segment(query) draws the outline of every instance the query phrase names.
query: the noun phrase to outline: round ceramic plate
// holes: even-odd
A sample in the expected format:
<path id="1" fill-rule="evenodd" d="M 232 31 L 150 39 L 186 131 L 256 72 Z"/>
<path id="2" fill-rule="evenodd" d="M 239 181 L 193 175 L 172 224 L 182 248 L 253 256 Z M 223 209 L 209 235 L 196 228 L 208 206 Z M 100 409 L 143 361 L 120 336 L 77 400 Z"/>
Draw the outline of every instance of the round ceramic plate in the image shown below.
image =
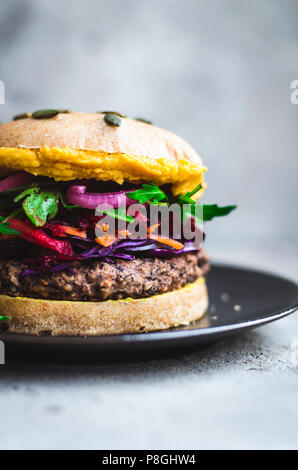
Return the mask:
<path id="1" fill-rule="evenodd" d="M 36 360 L 45 357 L 57 360 L 110 360 L 115 358 L 122 359 L 129 356 L 137 359 L 142 355 L 159 356 L 165 353 L 177 353 L 190 348 L 219 339 L 223 337 L 263 325 L 281 318 L 297 310 L 298 306 L 298 285 L 291 281 L 271 274 L 254 270 L 222 265 L 213 265 L 207 279 L 210 302 L 209 310 L 203 319 L 186 327 L 181 327 L 158 332 L 91 337 L 55 337 L 6 334 L 1 332 L 0 339 L 5 343 L 7 359 L 11 357 L 22 360 L 25 356 Z"/>

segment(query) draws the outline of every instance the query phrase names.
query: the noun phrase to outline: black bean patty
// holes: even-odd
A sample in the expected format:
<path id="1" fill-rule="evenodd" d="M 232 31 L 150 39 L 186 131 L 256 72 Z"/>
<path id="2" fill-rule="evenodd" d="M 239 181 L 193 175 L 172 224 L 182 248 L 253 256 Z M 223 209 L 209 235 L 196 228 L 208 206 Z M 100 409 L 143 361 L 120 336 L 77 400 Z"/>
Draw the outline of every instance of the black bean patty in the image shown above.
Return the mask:
<path id="1" fill-rule="evenodd" d="M 0 293 L 15 297 L 17 296 L 34 298 L 79 301 L 102 301 L 110 299 L 118 299 L 130 297 L 135 298 L 142 298 L 178 289 L 204 275 L 209 270 L 208 257 L 202 249 L 201 252 L 179 255 L 170 259 L 152 258 L 138 258 L 132 261 L 120 260 L 110 263 L 100 260 L 77 261 L 70 264 L 71 271 L 65 270 L 60 272 L 26 276 L 21 275 L 29 266 L 19 261 L 0 261 Z"/>

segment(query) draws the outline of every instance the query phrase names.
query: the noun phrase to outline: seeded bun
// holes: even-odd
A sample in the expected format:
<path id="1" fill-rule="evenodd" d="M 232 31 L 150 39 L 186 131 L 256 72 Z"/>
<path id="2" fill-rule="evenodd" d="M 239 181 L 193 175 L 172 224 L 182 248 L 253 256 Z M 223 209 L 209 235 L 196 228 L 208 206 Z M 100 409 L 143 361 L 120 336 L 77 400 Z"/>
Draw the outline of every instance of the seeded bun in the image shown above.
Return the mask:
<path id="1" fill-rule="evenodd" d="M 49 119 L 39 119 L 27 118 L 14 121 L 4 124 L 0 127 L 0 147 L 21 148 L 31 149 L 44 147 L 69 148 L 80 150 L 89 150 L 97 152 L 116 153 L 121 153 L 156 159 L 161 157 L 174 162 L 184 159 L 200 167 L 202 163 L 201 159 L 194 149 L 181 138 L 170 132 L 146 123 L 122 117 L 120 127 L 107 124 L 104 118 L 104 114 L 93 114 L 72 112 L 70 113 L 61 113 Z"/>
<path id="2" fill-rule="evenodd" d="M 63 335 L 86 336 L 146 332 L 165 329 L 181 325 L 186 325 L 193 321 L 200 319 L 204 314 L 208 306 L 208 296 L 204 278 L 200 277 L 193 283 L 187 285 L 181 289 L 163 294 L 141 299 L 132 299 L 110 300 L 102 302 L 87 302 L 42 300 L 19 297 L 15 298 L 0 294 L 0 308 L 1 314 L 11 317 L 9 324 L 9 332 L 13 333 L 34 335 L 49 334 L 54 336 Z"/>
<path id="3" fill-rule="evenodd" d="M 118 118 L 118 126 L 107 122 L 104 114 L 73 113 L 61 113 L 46 119 L 25 118 L 0 125 L 0 170 L 4 173 L 22 169 L 36 175 L 42 175 L 65 181 L 80 178 L 94 178 L 100 180 L 113 180 L 121 184 L 125 181 L 133 182 L 154 181 L 158 184 L 171 184 L 174 194 L 190 190 L 202 182 L 205 168 L 200 157 L 192 147 L 181 138 L 170 132 L 140 121 L 126 118 Z"/>

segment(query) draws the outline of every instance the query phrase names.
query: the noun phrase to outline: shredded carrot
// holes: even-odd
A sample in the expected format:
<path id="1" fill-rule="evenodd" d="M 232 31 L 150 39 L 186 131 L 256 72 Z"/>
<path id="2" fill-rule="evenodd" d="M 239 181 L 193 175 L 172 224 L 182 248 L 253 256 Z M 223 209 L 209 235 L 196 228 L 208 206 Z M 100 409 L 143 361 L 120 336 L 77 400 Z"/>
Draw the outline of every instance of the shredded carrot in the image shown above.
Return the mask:
<path id="1" fill-rule="evenodd" d="M 119 235 L 123 238 L 128 237 L 132 234 L 126 229 L 124 230 L 118 230 L 118 235 Z"/>
<path id="2" fill-rule="evenodd" d="M 157 223 L 147 228 L 147 232 L 148 234 L 152 234 L 160 225 L 160 223 Z"/>
<path id="3" fill-rule="evenodd" d="M 79 237 L 84 239 L 88 238 L 87 237 L 86 231 L 84 231 L 74 227 L 61 225 L 58 225 L 57 227 L 67 234 Z"/>
<path id="4" fill-rule="evenodd" d="M 107 232 L 109 229 L 109 225 L 106 223 L 95 222 L 94 225 L 96 230 L 99 230 L 103 232 Z"/>
<path id="5" fill-rule="evenodd" d="M 105 235 L 103 236 L 102 236 L 95 238 L 96 243 L 97 243 L 105 247 L 111 246 L 114 242 L 116 239 L 116 238 L 111 236 Z"/>
<path id="6" fill-rule="evenodd" d="M 149 238 L 153 239 L 161 243 L 168 245 L 177 250 L 179 250 L 183 248 L 184 246 L 182 243 L 173 239 L 165 237 L 159 235 L 155 235 L 151 234 Z"/>

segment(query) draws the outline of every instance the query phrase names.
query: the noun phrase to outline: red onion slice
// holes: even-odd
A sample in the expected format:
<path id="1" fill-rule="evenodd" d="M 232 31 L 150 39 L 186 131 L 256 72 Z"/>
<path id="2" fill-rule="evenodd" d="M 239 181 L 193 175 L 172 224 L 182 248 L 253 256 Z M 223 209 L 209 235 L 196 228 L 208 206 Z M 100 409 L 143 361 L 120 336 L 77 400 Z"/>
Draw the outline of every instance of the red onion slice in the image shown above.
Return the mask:
<path id="1" fill-rule="evenodd" d="M 128 206 L 136 202 L 130 199 L 125 195 L 130 191 L 124 191 L 109 193 L 90 193 L 86 192 L 86 186 L 81 186 L 77 185 L 75 186 L 69 186 L 67 193 L 67 197 L 68 201 L 72 204 L 78 205 L 81 207 L 91 209 L 96 209 L 100 205 L 104 205 L 106 204 L 114 208 L 118 208 L 124 206 Z"/>
<path id="2" fill-rule="evenodd" d="M 28 184 L 30 184 L 35 178 L 35 176 L 28 173 L 24 171 L 19 171 L 7 177 L 0 181 L 0 193 L 8 190 Z"/>

